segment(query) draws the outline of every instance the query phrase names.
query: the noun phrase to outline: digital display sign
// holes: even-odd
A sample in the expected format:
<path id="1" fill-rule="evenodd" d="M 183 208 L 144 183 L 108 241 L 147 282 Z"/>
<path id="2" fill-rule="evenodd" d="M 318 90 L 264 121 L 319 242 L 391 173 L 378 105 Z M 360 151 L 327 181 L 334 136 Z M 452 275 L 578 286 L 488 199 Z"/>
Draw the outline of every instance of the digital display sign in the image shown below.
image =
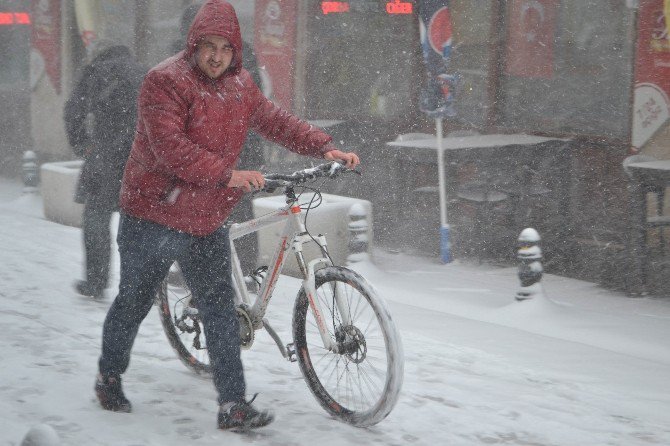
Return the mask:
<path id="1" fill-rule="evenodd" d="M 374 2 L 367 2 L 323 1 L 321 3 L 321 12 L 325 15 L 336 13 L 363 12 L 385 12 L 392 15 L 414 14 L 414 3 L 400 0 L 382 2 L 378 1 Z"/>
<path id="2" fill-rule="evenodd" d="M 304 40 L 304 91 L 305 113 L 308 119 L 364 120 L 369 119 L 404 119 L 411 114 L 417 102 L 415 98 L 423 69 L 420 57 L 417 1 L 399 0 L 351 0 L 347 1 L 321 1 L 313 3 L 308 10 L 306 31 L 309 38 Z"/>
<path id="3" fill-rule="evenodd" d="M 350 6 L 348 2 L 336 1 L 322 1 L 321 4 L 321 9 L 324 15 L 335 13 L 342 13 L 350 11 Z"/>
<path id="4" fill-rule="evenodd" d="M 30 15 L 25 12 L 0 12 L 0 25 L 31 25 Z"/>
<path id="5" fill-rule="evenodd" d="M 394 0 L 396 1 L 386 3 L 386 12 L 390 14 L 413 14 L 413 4 L 409 2 L 405 2 L 400 0 Z"/>

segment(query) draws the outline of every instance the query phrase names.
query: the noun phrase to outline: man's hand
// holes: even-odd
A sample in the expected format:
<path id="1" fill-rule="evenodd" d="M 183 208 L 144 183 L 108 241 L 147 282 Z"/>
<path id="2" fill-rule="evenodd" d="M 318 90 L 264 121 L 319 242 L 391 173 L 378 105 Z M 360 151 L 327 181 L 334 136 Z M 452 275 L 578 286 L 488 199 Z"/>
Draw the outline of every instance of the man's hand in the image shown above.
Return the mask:
<path id="1" fill-rule="evenodd" d="M 232 170 L 231 178 L 227 186 L 233 188 L 243 188 L 246 192 L 250 192 L 261 189 L 264 185 L 265 181 L 263 176 L 260 172 L 256 171 Z"/>
<path id="2" fill-rule="evenodd" d="M 343 152 L 339 150 L 335 149 L 325 153 L 324 157 L 326 160 L 333 161 L 338 160 L 344 162 L 348 169 L 354 169 L 360 162 L 358 155 L 352 152 Z"/>

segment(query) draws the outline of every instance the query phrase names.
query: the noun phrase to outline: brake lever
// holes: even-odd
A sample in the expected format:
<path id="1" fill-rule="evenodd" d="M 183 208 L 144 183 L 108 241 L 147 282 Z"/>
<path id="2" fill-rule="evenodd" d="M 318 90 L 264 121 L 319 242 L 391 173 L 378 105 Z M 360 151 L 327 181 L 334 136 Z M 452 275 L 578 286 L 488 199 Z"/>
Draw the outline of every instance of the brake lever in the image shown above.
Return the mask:
<path id="1" fill-rule="evenodd" d="M 334 178 L 342 172 L 347 170 L 344 164 L 339 161 L 336 160 L 324 166 L 326 166 L 327 177 L 330 178 Z"/>
<path id="2" fill-rule="evenodd" d="M 281 180 L 270 178 L 273 176 L 269 174 L 266 178 L 265 185 L 260 189 L 252 191 L 252 195 L 255 195 L 259 193 L 274 193 L 278 189 L 287 185 Z"/>
<path id="3" fill-rule="evenodd" d="M 333 162 L 333 164 L 328 175 L 329 178 L 334 178 L 341 173 L 354 173 L 360 176 L 363 174 L 360 170 L 353 169 L 349 169 L 342 163 L 337 162 Z"/>

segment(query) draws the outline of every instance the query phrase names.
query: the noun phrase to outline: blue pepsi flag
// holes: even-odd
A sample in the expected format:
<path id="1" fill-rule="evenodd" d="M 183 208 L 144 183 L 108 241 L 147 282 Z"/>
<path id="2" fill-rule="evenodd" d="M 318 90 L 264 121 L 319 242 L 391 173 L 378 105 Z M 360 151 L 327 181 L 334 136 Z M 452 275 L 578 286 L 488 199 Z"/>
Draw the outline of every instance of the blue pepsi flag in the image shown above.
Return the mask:
<path id="1" fill-rule="evenodd" d="M 421 42 L 427 77 L 421 93 L 420 104 L 420 110 L 432 117 L 451 117 L 455 115 L 454 102 L 455 90 L 458 79 L 457 75 L 448 71 L 452 48 L 452 24 L 449 6 L 449 0 L 420 0 L 419 5 L 419 10 Z"/>

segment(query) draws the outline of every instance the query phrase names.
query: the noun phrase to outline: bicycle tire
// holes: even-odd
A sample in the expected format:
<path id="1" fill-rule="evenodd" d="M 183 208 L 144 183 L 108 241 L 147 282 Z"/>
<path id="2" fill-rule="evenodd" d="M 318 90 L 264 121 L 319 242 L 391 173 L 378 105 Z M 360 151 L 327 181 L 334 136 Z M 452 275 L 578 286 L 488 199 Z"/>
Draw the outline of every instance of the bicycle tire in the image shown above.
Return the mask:
<path id="1" fill-rule="evenodd" d="M 297 358 L 304 378 L 313 394 L 324 409 L 339 420 L 360 427 L 370 426 L 380 422 L 389 414 L 397 402 L 402 385 L 404 364 L 402 343 L 386 305 L 364 278 L 349 269 L 341 267 L 326 267 L 316 272 L 315 282 L 316 292 L 331 339 L 342 349 L 346 349 L 341 341 L 354 334 L 348 353 L 335 353 L 325 349 L 311 311 L 305 289 L 301 289 L 296 299 L 293 316 L 293 334 Z M 353 323 L 345 328 L 340 322 L 339 311 L 333 308 L 332 283 L 343 285 L 334 289 L 343 289 L 347 307 Z M 355 393 L 368 391 L 373 393 L 371 399 Z M 355 376 L 343 376 L 353 372 Z M 325 370 L 331 366 L 335 370 Z M 372 382 L 380 378 L 380 383 Z"/>
<path id="2" fill-rule="evenodd" d="M 184 308 L 184 298 L 190 295 L 190 291 L 184 281 L 180 271 L 171 270 L 158 288 L 156 295 L 157 307 L 163 329 L 171 346 L 182 363 L 188 368 L 198 374 L 205 375 L 211 375 L 211 370 L 204 332 L 204 327 L 197 317 L 189 317 L 188 324 L 192 327 L 198 324 L 200 343 L 204 347 L 196 348 L 194 344 L 195 336 L 178 328 L 175 322 L 175 312 L 180 319 Z"/>

